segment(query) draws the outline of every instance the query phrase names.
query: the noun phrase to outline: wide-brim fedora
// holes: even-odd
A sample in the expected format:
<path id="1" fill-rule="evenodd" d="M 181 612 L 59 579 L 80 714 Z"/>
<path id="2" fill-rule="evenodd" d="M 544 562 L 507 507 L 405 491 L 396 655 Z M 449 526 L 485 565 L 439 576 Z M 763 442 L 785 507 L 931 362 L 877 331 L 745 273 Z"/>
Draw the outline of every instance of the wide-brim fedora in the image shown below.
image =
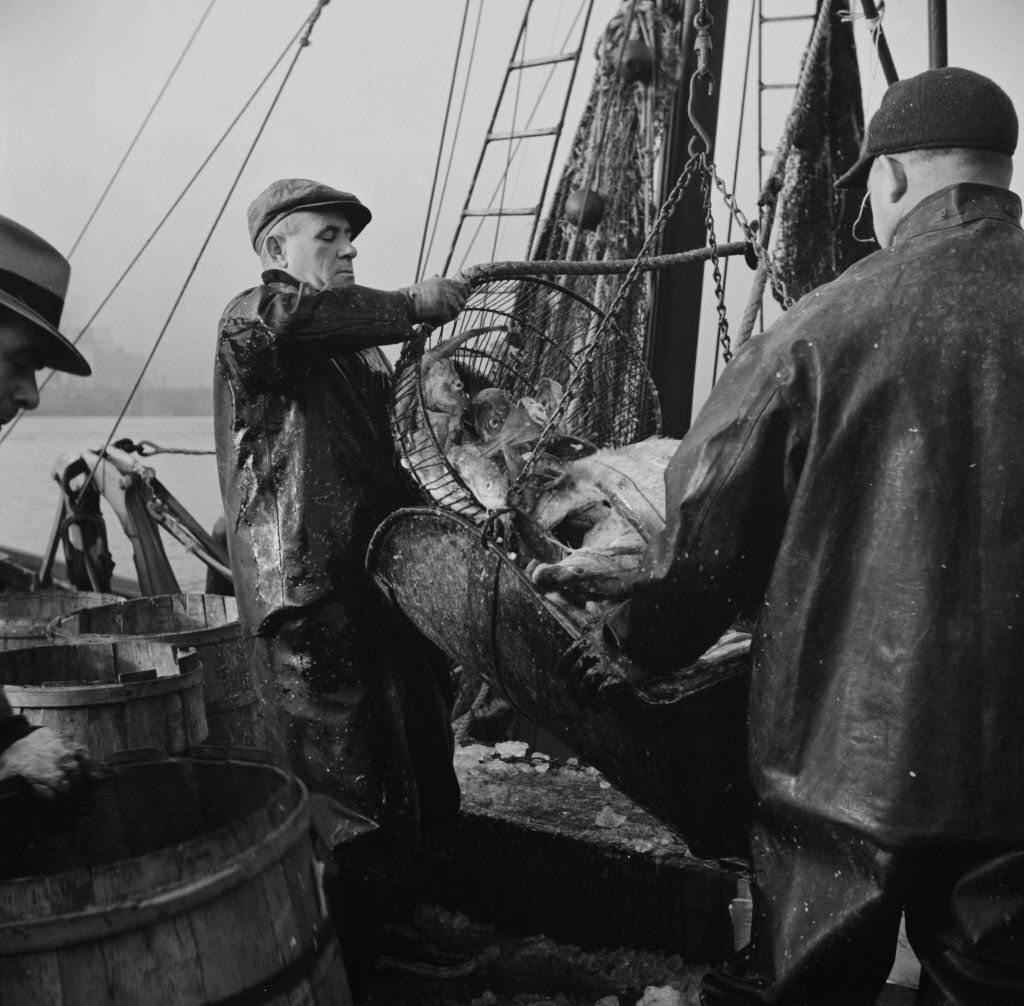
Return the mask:
<path id="1" fill-rule="evenodd" d="M 0 214 L 0 305 L 31 323 L 34 333 L 39 335 L 40 362 L 47 367 L 81 376 L 91 375 L 91 367 L 74 345 L 58 329 L 70 278 L 70 265 L 65 257 L 33 231 Z"/>

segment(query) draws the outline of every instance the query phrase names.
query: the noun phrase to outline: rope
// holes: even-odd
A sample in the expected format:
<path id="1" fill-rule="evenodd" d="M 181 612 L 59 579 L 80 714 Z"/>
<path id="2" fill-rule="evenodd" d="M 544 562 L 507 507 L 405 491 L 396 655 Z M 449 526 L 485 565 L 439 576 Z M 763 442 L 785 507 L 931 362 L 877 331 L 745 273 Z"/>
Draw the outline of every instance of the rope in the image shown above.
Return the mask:
<path id="1" fill-rule="evenodd" d="M 749 242 L 743 241 L 675 253 L 652 256 L 641 256 L 635 259 L 576 260 L 502 261 L 476 265 L 464 270 L 460 275 L 474 287 L 493 280 L 512 279 L 527 276 L 624 274 L 632 271 L 653 271 L 705 261 L 716 256 L 728 256 L 745 255 L 749 248 Z"/>
<path id="2" fill-rule="evenodd" d="M 112 175 L 67 254 L 68 259 L 73 257 L 79 245 L 101 207 L 142 134 L 173 80 L 217 0 L 211 0 L 192 33 L 150 108 L 117 165 Z"/>
<path id="3" fill-rule="evenodd" d="M 861 0 L 862 16 L 868 24 L 871 38 L 888 85 L 895 83 L 899 79 L 883 28 L 884 0 L 880 9 L 873 0 Z M 838 11 L 841 21 L 852 21 L 859 16 L 852 10 Z"/>
<path id="4" fill-rule="evenodd" d="M 527 130 L 532 125 L 555 76 L 555 67 L 550 67 L 546 74 L 525 124 Z M 461 269 L 464 265 L 469 253 L 479 237 L 484 225 L 484 217 L 477 220 L 471 236 L 467 239 L 466 250 L 457 268 Z M 498 194 L 505 182 L 508 168 L 506 167 L 491 191 L 486 207 L 492 209 Z M 561 47 L 562 51 L 566 48 L 580 17 L 583 8 L 579 8 L 567 30 Z M 523 143 L 523 139 L 518 139 L 510 147 L 509 161 L 515 158 Z M 447 276 L 455 249 L 454 240 L 444 265 L 442 272 Z M 438 221 L 435 220 L 435 233 Z M 469 72 L 467 68 L 467 84 Z M 479 30 L 479 20 L 476 28 Z M 451 149 L 454 151 L 454 141 Z M 583 38 L 580 43 L 582 47 Z"/>
<path id="5" fill-rule="evenodd" d="M 792 104 L 775 151 L 772 163 L 763 186 L 759 203 L 762 208 L 761 227 L 753 247 L 758 259 L 758 270 L 736 340 L 737 347 L 742 346 L 750 336 L 759 313 L 768 278 L 773 275 L 774 270 L 768 250 L 777 198 L 782 189 L 785 164 L 794 142 L 799 117 L 798 111 L 806 103 L 817 53 L 827 40 L 831 3 L 822 1 L 805 54 Z"/>
<path id="6" fill-rule="evenodd" d="M 482 6 L 484 0 L 480 0 L 469 57 L 466 68 L 455 127 L 449 147 L 449 152 L 444 179 L 427 251 L 427 257 L 432 250 L 438 226 L 440 222 L 441 208 L 446 195 L 451 175 L 455 151 L 460 133 L 469 90 L 469 85 L 475 59 L 483 11 Z M 451 251 L 442 272 L 446 274 L 450 260 Z"/>
<path id="7" fill-rule="evenodd" d="M 308 18 L 292 37 L 198 167 L 109 290 L 71 341 L 75 346 L 80 342 L 153 241 L 245 114 L 305 29 Z M 21 409 L 0 434 L 0 446 L 5 442 L 25 413 Z M 40 393 L 45 388 L 56 372 L 51 370 L 39 383 Z"/>
<path id="8" fill-rule="evenodd" d="M 431 185 L 416 266 L 415 277 L 417 281 L 421 280 L 426 257 L 429 253 L 428 242 L 428 233 L 434 205 L 434 199 L 440 174 L 442 157 L 452 103 L 465 34 L 470 4 L 471 0 L 465 0 L 462 18 L 442 125 Z"/>
<path id="9" fill-rule="evenodd" d="M 119 442 L 117 446 L 123 450 L 137 453 L 141 456 L 146 457 L 162 454 L 195 455 L 213 455 L 217 452 L 212 449 L 204 449 L 169 447 L 163 447 L 150 440 L 144 439 L 132 443 L 131 447 L 126 446 L 124 442 Z"/>
<path id="10" fill-rule="evenodd" d="M 596 112 L 599 116 L 597 140 L 591 151 L 590 161 L 585 175 L 582 191 L 585 197 L 589 196 L 593 190 L 597 167 L 604 151 L 609 123 L 611 116 L 611 100 L 599 100 Z M 623 24 L 621 40 L 615 62 L 613 80 L 621 74 L 626 48 L 630 40 L 630 36 L 636 10 L 636 0 L 632 1 L 629 5 Z M 568 252 L 569 258 L 574 258 L 584 229 L 581 224 L 577 224 L 573 233 Z"/>
<path id="11" fill-rule="evenodd" d="M 740 158 L 740 150 L 746 113 L 749 76 L 751 66 L 756 15 L 756 5 L 752 3 L 750 9 L 743 79 L 740 93 L 742 97 L 740 104 L 735 141 L 735 153 L 731 183 L 731 191 L 735 192 L 737 188 Z M 737 350 L 745 342 L 753 328 L 760 310 L 760 303 L 764 290 L 763 281 L 758 296 L 758 307 L 753 320 L 748 323 L 749 304 L 741 319 L 740 328 L 735 340 Z M 712 385 L 717 384 L 720 354 L 716 352 L 713 362 L 711 379 Z M 726 241 L 731 238 L 736 217 L 730 212 L 726 230 Z M 730 262 L 725 261 L 723 281 L 728 286 L 729 266 Z M 751 239 L 751 249 L 754 250 L 755 242 Z M 756 270 L 761 271 L 760 259 Z M 754 286 L 759 280 L 755 274 Z M 747 233 L 752 237 L 748 226 Z"/>
<path id="12" fill-rule="evenodd" d="M 280 83 L 239 168 L 204 239 L 196 256 L 133 386 L 83 486 L 82 494 L 93 477 L 104 452 L 109 446 L 139 387 L 194 276 L 200 262 L 248 164 L 304 48 L 310 44 L 310 35 L 324 8 L 331 0 L 317 0 L 316 7 L 307 18 L 295 53 Z"/>
<path id="13" fill-rule="evenodd" d="M 702 156 L 691 156 L 687 161 L 672 190 L 660 208 L 657 217 L 636 258 L 629 261 L 625 278 L 618 288 L 583 354 L 580 364 L 568 382 L 558 406 L 554 409 L 538 438 L 538 445 L 546 444 L 553 430 L 558 428 L 572 398 L 570 393 L 582 379 L 607 330 L 612 323 L 633 282 L 646 263 L 654 259 L 648 252 L 659 239 L 667 221 L 675 210 L 689 181 L 704 161 Z M 539 462 L 543 450 L 536 449 L 526 461 L 522 469 L 510 487 L 509 498 L 522 493 L 527 478 Z M 607 262 L 589 263 L 581 262 L 573 265 L 605 267 Z M 714 254 L 711 249 L 703 250 L 703 257 L 709 258 Z M 522 263 L 528 268 L 539 263 Z M 657 256 L 666 259 L 672 256 Z M 697 253 L 678 253 L 682 255 Z"/>

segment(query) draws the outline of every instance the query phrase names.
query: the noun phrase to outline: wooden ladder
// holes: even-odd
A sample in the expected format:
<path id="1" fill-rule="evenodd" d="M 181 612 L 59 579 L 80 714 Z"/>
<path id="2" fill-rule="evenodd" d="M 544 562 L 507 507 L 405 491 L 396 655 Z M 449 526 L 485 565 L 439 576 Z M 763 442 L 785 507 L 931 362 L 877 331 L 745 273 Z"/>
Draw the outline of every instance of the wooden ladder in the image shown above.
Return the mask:
<path id="1" fill-rule="evenodd" d="M 451 267 L 462 268 L 475 245 L 489 238 L 492 245 L 486 254 L 477 253 L 481 260 L 492 258 L 503 223 L 509 218 L 519 218 L 520 230 L 527 235 L 523 258 L 527 256 L 537 232 L 595 0 L 583 0 L 566 33 L 561 50 L 553 55 L 532 55 L 530 51 L 531 15 L 536 21 L 550 12 L 535 10 L 535 0 L 528 0 L 457 224 L 442 272 L 447 275 Z M 511 206 L 506 203 L 514 170 L 529 177 L 524 186 L 531 197 L 526 205 Z M 560 70 L 564 91 L 550 102 L 548 92 Z M 533 120 L 542 108 L 554 117 L 551 124 L 536 126 Z M 524 122 L 520 122 L 520 105 L 524 99 L 534 103 Z M 540 160 L 528 160 L 531 147 L 534 155 L 546 142 L 547 147 Z M 466 227 L 471 218 L 478 222 L 475 228 Z M 537 6 L 551 8 L 550 2 Z"/>

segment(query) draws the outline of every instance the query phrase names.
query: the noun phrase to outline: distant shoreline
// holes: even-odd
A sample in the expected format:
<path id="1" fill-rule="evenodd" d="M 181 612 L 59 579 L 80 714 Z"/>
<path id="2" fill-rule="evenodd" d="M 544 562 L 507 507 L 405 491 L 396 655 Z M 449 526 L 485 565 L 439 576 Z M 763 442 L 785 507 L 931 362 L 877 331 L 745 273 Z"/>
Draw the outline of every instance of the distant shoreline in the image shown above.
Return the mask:
<path id="1" fill-rule="evenodd" d="M 172 416 L 176 417 L 193 416 L 199 417 L 212 416 L 213 408 L 212 395 L 209 389 L 147 389 L 134 397 L 127 412 L 128 417 Z M 88 394 L 70 394 L 62 388 L 60 393 L 49 395 L 44 393 L 35 414 L 41 416 L 105 416 L 118 414 L 118 409 L 112 408 L 112 404 L 124 400 L 124 389 L 105 389 L 99 392 L 91 389 Z"/>

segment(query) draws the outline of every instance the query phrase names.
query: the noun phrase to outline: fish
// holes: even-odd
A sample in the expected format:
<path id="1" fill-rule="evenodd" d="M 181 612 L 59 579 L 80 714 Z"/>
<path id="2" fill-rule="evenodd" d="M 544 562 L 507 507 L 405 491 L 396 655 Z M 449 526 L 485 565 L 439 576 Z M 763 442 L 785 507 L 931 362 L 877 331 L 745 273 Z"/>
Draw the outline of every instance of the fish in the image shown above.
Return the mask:
<path id="1" fill-rule="evenodd" d="M 539 422 L 535 414 L 531 414 L 530 409 L 520 400 L 512 406 L 500 428 L 486 443 L 483 449 L 486 456 L 493 456 L 501 451 L 508 459 L 509 453 L 521 453 L 524 449 L 537 443 L 547 422 Z"/>
<path id="2" fill-rule="evenodd" d="M 541 530 L 574 547 L 556 561 L 540 561 L 530 566 L 531 581 L 563 609 L 577 608 L 574 617 L 600 612 L 603 603 L 626 596 L 640 566 L 650 537 L 665 526 L 664 472 L 680 441 L 669 438 L 653 437 L 624 447 L 605 449 L 566 464 L 566 482 L 538 495 L 531 514 Z"/>
<path id="3" fill-rule="evenodd" d="M 440 449 L 443 453 L 451 443 L 457 441 L 461 432 L 464 415 L 470 404 L 470 397 L 460 372 L 451 358 L 455 351 L 471 339 L 480 334 L 478 330 L 468 330 L 423 353 L 420 363 L 420 383 L 424 410 Z"/>
<path id="4" fill-rule="evenodd" d="M 485 456 L 478 446 L 471 444 L 452 445 L 448 450 L 446 456 L 449 463 L 469 490 L 482 506 L 490 511 L 505 508 L 509 487 L 508 478 L 494 461 Z"/>
<path id="5" fill-rule="evenodd" d="M 512 409 L 512 399 L 505 390 L 495 387 L 488 387 L 477 392 L 473 397 L 470 404 L 471 421 L 479 442 L 484 445 L 492 442 L 499 433 Z"/>
<path id="6" fill-rule="evenodd" d="M 550 378 L 542 377 L 535 384 L 533 398 L 544 408 L 549 420 L 558 408 L 564 396 L 563 386 L 557 381 Z"/>
<path id="7" fill-rule="evenodd" d="M 576 529 L 583 523 L 588 527 L 613 510 L 628 517 L 633 525 L 649 536 L 664 527 L 665 513 L 664 473 L 668 463 L 678 448 L 680 440 L 666 437 L 651 437 L 635 443 L 616 448 L 606 448 L 565 463 L 566 478 L 560 485 L 538 495 L 533 510 L 534 518 L 542 528 L 555 532 L 563 522 Z"/>
<path id="8" fill-rule="evenodd" d="M 604 600 L 616 600 L 628 597 L 631 586 L 640 569 L 644 552 L 633 541 L 624 544 L 597 549 L 582 547 L 571 551 L 556 563 L 539 562 L 531 568 L 530 577 L 534 585 L 543 592 L 555 592 L 579 605 L 595 599 Z"/>

